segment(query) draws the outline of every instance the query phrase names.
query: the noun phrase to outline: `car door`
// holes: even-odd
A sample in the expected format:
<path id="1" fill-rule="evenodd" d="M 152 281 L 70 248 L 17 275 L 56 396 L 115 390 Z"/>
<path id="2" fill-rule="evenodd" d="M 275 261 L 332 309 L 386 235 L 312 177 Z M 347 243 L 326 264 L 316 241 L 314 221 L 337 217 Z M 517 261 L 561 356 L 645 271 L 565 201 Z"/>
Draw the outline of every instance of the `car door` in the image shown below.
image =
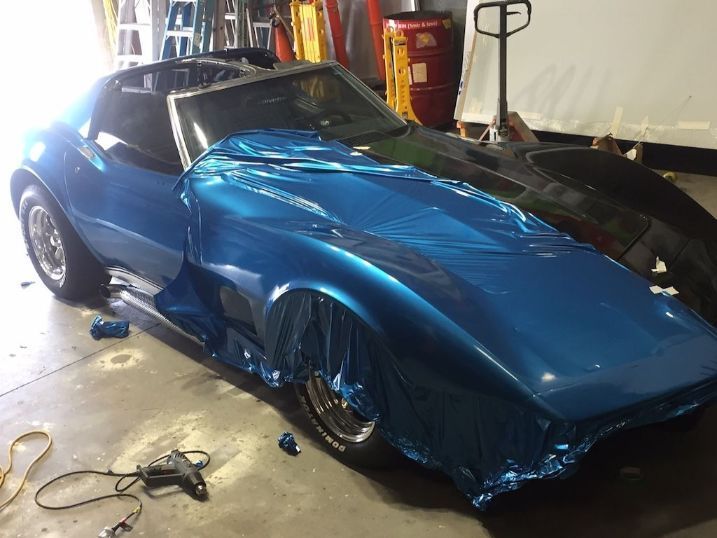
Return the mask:
<path id="1" fill-rule="evenodd" d="M 93 118 L 98 124 L 78 148 L 66 155 L 65 174 L 70 202 L 79 230 L 91 248 L 105 266 L 120 268 L 163 286 L 176 276 L 181 264 L 189 214 L 174 188 L 182 169 L 171 127 L 166 100 L 166 92 L 157 92 L 152 84 L 152 74 L 142 74 L 108 89 L 98 103 L 99 111 Z"/>

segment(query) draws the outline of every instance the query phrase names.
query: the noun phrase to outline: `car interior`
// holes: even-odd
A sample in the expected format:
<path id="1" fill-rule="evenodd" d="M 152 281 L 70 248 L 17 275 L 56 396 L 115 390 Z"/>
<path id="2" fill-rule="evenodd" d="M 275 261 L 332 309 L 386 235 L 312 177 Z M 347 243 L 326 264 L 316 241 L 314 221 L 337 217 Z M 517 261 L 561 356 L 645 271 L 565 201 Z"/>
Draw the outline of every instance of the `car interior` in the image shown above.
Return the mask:
<path id="1" fill-rule="evenodd" d="M 176 176 L 181 175 L 183 168 L 173 134 L 167 102 L 167 96 L 170 91 L 235 78 L 242 75 L 242 71 L 218 67 L 204 66 L 200 68 L 196 65 L 164 70 L 132 77 L 124 80 L 106 94 L 100 126 L 96 140 L 112 159 L 124 164 Z"/>

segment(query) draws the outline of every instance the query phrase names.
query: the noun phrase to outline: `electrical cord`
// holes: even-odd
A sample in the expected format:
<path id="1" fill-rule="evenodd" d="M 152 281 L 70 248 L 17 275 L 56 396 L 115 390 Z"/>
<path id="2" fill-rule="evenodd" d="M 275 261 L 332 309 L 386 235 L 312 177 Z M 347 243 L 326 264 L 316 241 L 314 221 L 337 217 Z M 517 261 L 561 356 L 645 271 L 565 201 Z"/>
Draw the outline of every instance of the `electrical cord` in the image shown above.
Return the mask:
<path id="1" fill-rule="evenodd" d="M 125 492 L 140 480 L 138 471 L 127 473 L 117 473 L 109 469 L 107 471 L 85 470 L 74 471 L 62 474 L 43 484 L 37 491 L 35 495 L 35 502 L 39 507 L 49 510 L 65 510 L 101 501 L 106 499 L 115 498 L 119 499 L 124 498 L 133 499 L 137 504 L 133 510 L 111 528 L 112 532 L 121 529 L 131 529 L 127 523 L 129 519 L 140 514 L 143 507 L 141 499 L 135 495 Z M 90 498 L 66 505 L 49 505 L 39 500 L 41 493 L 53 484 L 69 477 L 88 474 L 118 478 L 114 487 L 115 493 Z M 199 454 L 207 458 L 200 464 L 203 470 L 211 460 L 210 456 L 207 452 L 199 450 L 182 451 L 183 454 Z M 146 466 L 149 467 L 169 458 L 169 453 L 155 459 Z M 135 479 L 125 486 L 121 486 L 122 482 L 130 477 Z"/>
<path id="2" fill-rule="evenodd" d="M 16 490 L 12 493 L 8 499 L 0 503 L 0 511 L 10 505 L 20 493 L 27 481 L 29 474 L 35 465 L 42 459 L 52 446 L 52 438 L 50 434 L 43 430 L 33 430 L 22 434 L 14 439 L 10 444 L 8 450 L 8 466 L 4 470 L 0 465 L 0 488 L 2 488 L 6 477 L 12 469 L 13 461 L 13 448 L 25 438 L 36 435 L 41 435 L 47 438 L 47 443 L 43 450 L 32 460 L 26 469 Z"/>
<path id="3" fill-rule="evenodd" d="M 121 481 L 130 476 L 138 476 L 138 472 L 124 474 L 120 473 L 115 473 L 110 470 L 106 471 L 84 470 L 65 473 L 54 478 L 47 482 L 38 489 L 35 495 L 35 502 L 39 507 L 49 510 L 62 510 L 69 509 L 112 498 L 123 499 L 121 498 L 133 499 L 137 503 L 134 509 L 130 512 L 111 528 L 112 532 L 116 532 L 120 528 L 127 529 L 131 529 L 127 522 L 134 516 L 138 516 L 141 512 L 143 507 L 142 502 L 137 496 L 123 492 L 129 487 L 136 482 L 139 478 L 132 482 L 127 488 L 120 490 L 119 485 Z M 102 476 L 120 477 L 115 486 L 117 493 L 104 495 L 95 497 L 70 504 L 53 506 L 41 502 L 39 498 L 41 493 L 52 484 L 71 476 L 91 474 Z"/>

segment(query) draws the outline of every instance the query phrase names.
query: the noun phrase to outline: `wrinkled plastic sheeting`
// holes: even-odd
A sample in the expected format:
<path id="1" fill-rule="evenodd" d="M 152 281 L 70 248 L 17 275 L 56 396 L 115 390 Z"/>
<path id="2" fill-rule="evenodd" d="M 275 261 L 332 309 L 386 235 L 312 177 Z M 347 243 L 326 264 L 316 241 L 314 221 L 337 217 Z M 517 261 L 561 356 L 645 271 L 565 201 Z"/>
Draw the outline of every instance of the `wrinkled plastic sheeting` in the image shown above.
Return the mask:
<path id="1" fill-rule="evenodd" d="M 345 307 L 322 295 L 308 292 L 295 292 L 270 311 L 276 334 L 267 334 L 267 340 L 275 345 L 268 352 L 275 368 L 291 367 L 302 373 L 304 360 L 321 373 L 324 380 L 362 415 L 378 422 L 382 435 L 408 457 L 420 463 L 446 472 L 477 507 L 483 509 L 495 494 L 517 489 L 527 480 L 570 474 L 578 461 L 596 441 L 620 429 L 661 421 L 687 412 L 714 397 L 715 386 L 710 385 L 654 407 L 649 406 L 624 416 L 616 416 L 588 425 L 554 422 L 526 410 L 521 405 L 474 393 L 457 394 L 415 384 L 391 353 L 368 327 Z"/>
<path id="2" fill-rule="evenodd" d="M 494 495 L 519 488 L 528 479 L 566 476 L 596 441 L 620 429 L 664 420 L 690 411 L 713 398 L 716 389 L 713 382 L 656 403 L 652 401 L 622 413 L 578 423 L 550 420 L 517 401 L 510 401 L 471 390 L 453 390 L 451 386 L 411 377 L 410 371 L 353 312 L 327 296 L 317 292 L 302 290 L 290 291 L 280 295 L 269 311 L 262 344 L 225 320 L 215 291 L 224 284 L 218 275 L 202 264 L 202 252 L 192 230 L 191 224 L 182 270 L 173 282 L 155 298 L 159 311 L 178 326 L 201 339 L 213 357 L 257 374 L 273 388 L 288 382 L 306 382 L 312 369 L 319 372 L 330 387 L 347 400 L 352 407 L 368 419 L 375 420 L 383 436 L 409 458 L 446 472 L 478 508 L 483 508 Z M 267 190 L 266 171 L 252 168 L 252 163 L 265 163 L 268 150 L 277 158 L 293 159 L 292 166 L 273 173 L 290 174 L 316 170 L 409 178 L 420 182 L 436 179 L 412 167 L 380 165 L 359 154 L 356 159 L 345 146 L 343 153 L 327 151 L 338 143 L 324 144 L 307 134 L 302 142 L 287 138 L 286 147 L 262 146 L 262 141 L 239 137 L 221 142 L 212 148 L 209 166 L 216 178 L 241 174 L 243 183 Z M 325 155 L 335 157 L 336 161 L 309 160 L 300 154 L 308 143 L 327 150 Z M 198 202 L 191 197 L 191 168 L 178 185 L 185 185 L 181 194 L 190 209 Z M 545 235 L 550 244 L 576 245 L 570 238 L 554 233 Z M 479 197 L 489 205 L 501 205 L 497 200 L 472 189 L 469 195 Z M 522 226 L 549 228 L 529 217 L 520 220 Z M 305 203 L 289 193 L 279 193 L 289 203 Z M 321 213 L 322 207 L 311 207 L 311 211 Z M 331 220 L 331 213 L 319 216 Z"/>
<path id="3" fill-rule="evenodd" d="M 129 321 L 119 320 L 121 321 L 104 321 L 102 317 L 98 315 L 94 319 L 90 327 L 90 333 L 93 338 L 97 340 L 107 337 L 124 338 L 128 336 L 129 332 Z"/>
<path id="4" fill-rule="evenodd" d="M 277 438 L 278 446 L 288 454 L 294 456 L 298 455 L 302 450 L 296 442 L 294 435 L 290 432 L 284 432 Z"/>

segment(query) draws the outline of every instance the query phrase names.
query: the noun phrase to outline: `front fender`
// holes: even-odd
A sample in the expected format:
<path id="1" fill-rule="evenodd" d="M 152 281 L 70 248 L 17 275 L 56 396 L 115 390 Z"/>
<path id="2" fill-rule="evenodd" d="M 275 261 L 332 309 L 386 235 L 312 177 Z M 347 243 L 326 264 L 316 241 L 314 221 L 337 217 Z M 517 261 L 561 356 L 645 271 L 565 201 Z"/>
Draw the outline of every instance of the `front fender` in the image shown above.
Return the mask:
<path id="1" fill-rule="evenodd" d="M 270 360 L 283 361 L 278 355 L 289 352 L 276 338 L 286 336 L 286 328 L 278 328 L 275 323 L 289 323 L 274 314 L 277 307 L 284 309 L 282 301 L 299 291 L 326 297 L 350 312 L 381 341 L 401 365 L 404 376 L 417 386 L 430 386 L 454 394 L 479 392 L 498 398 L 524 400 L 534 394 L 506 370 L 491 352 L 437 307 L 398 278 L 381 267 L 378 260 L 370 260 L 314 236 L 300 234 L 295 237 L 297 250 L 305 259 L 312 260 L 312 271 L 301 278 L 294 278 L 274 288 L 270 294 L 265 306 L 265 349 Z M 293 326 L 295 343 L 301 341 L 301 326 Z M 417 273 L 416 265 L 410 265 L 405 258 L 405 271 Z M 346 238 L 349 232 L 339 234 Z"/>

